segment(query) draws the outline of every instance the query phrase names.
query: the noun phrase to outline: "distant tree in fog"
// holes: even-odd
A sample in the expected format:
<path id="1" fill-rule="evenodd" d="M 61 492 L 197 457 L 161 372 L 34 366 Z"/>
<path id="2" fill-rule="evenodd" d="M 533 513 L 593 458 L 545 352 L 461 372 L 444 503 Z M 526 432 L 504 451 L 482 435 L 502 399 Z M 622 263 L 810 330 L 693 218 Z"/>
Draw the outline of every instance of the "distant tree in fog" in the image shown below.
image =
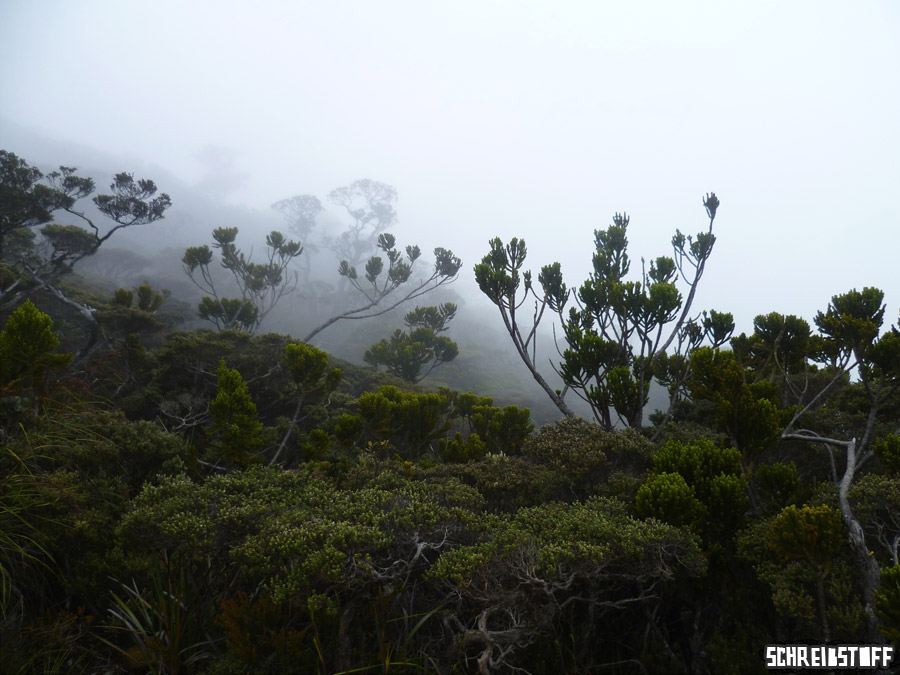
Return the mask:
<path id="1" fill-rule="evenodd" d="M 305 342 L 310 340 L 337 321 L 363 319 L 383 315 L 399 306 L 457 278 L 461 263 L 448 249 L 434 248 L 435 263 L 432 273 L 426 278 L 412 278 L 413 267 L 422 255 L 418 246 L 406 246 L 405 255 L 396 247 L 395 237 L 385 230 L 398 220 L 394 204 L 397 199 L 397 190 L 390 185 L 368 179 L 362 179 L 329 192 L 329 201 L 341 207 L 352 220 L 339 236 L 321 235 L 322 245 L 336 254 L 340 261 L 338 273 L 342 280 L 342 290 L 353 289 L 362 300 L 345 300 L 344 293 L 338 293 L 341 309 L 306 335 Z M 274 203 L 271 207 L 283 214 L 293 230 L 310 241 L 315 239 L 316 218 L 323 210 L 320 200 L 312 195 L 299 195 Z M 305 283 L 309 277 L 309 260 L 307 260 L 304 275 Z M 361 276 L 357 269 L 364 264 L 366 272 Z M 376 254 L 365 259 L 371 251 Z"/>
<path id="2" fill-rule="evenodd" d="M 304 239 L 310 238 L 316 224 L 316 218 L 323 210 L 320 200 L 312 195 L 297 195 L 292 198 L 281 200 L 273 204 L 272 208 L 280 213 L 287 219 L 290 229 Z"/>
<path id="3" fill-rule="evenodd" d="M 207 245 L 187 248 L 182 260 L 184 270 L 194 284 L 208 295 L 203 297 L 198 309 L 200 317 L 214 324 L 220 330 L 236 330 L 253 333 L 266 316 L 275 307 L 282 297 L 292 292 L 297 287 L 297 274 L 287 269 L 290 262 L 301 255 L 304 249 L 299 242 L 288 240 L 279 231 L 273 231 L 266 237 L 267 251 L 266 260 L 262 263 L 253 263 L 235 244 L 238 228 L 216 228 L 213 232 L 213 248 L 219 250 L 221 266 L 230 272 L 240 292 L 241 298 L 225 298 L 210 269 L 214 253 Z"/>
<path id="4" fill-rule="evenodd" d="M 272 205 L 273 209 L 281 213 L 288 222 L 290 230 L 299 236 L 308 252 L 316 254 L 319 250 L 314 241 L 313 234 L 316 224 L 316 218 L 323 210 L 321 203 L 317 197 L 310 195 L 297 195 L 292 198 L 281 200 Z M 309 255 L 300 260 L 302 281 L 306 283 L 310 281 L 311 267 Z"/>
<path id="5" fill-rule="evenodd" d="M 317 327 L 303 339 L 308 342 L 319 333 L 339 320 L 359 320 L 383 315 L 403 304 L 457 279 L 462 263 L 450 250 L 439 247 L 434 249 L 435 262 L 431 274 L 424 278 L 412 278 L 413 267 L 422 255 L 418 246 L 407 246 L 405 259 L 397 248 L 394 236 L 388 233 L 378 235 L 377 246 L 387 256 L 387 268 L 381 256 L 375 255 L 366 262 L 364 278 L 360 278 L 356 266 L 351 265 L 346 259 L 341 262 L 338 272 L 365 299 L 357 307 L 340 312 Z"/>
<path id="6" fill-rule="evenodd" d="M 366 254 L 378 248 L 378 236 L 397 221 L 397 215 L 393 205 L 397 198 L 397 190 L 390 185 L 368 179 L 360 179 L 348 186 L 338 188 L 329 193 L 329 201 L 343 208 L 352 219 L 346 230 L 336 237 L 326 236 L 325 243 L 340 259 L 348 261 L 351 266 L 359 265 Z"/>

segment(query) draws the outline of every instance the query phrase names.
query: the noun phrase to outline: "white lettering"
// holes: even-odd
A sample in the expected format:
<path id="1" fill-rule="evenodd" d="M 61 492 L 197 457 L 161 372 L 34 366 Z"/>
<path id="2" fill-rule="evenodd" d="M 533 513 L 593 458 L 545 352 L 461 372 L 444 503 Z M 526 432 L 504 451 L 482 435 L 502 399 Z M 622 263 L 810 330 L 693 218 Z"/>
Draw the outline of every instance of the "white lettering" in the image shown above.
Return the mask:
<path id="1" fill-rule="evenodd" d="M 881 666 L 889 666 L 893 659 L 893 651 L 894 647 L 890 645 L 886 645 L 879 647 L 873 647 L 874 653 L 873 665 L 877 665 L 880 656 Z"/>
<path id="2" fill-rule="evenodd" d="M 829 669 L 870 668 L 890 668 L 896 657 L 898 647 L 890 645 L 786 645 L 770 644 L 765 646 L 765 667 L 771 669 L 798 668 Z"/>
<path id="3" fill-rule="evenodd" d="M 796 667 L 797 651 L 797 647 L 790 646 L 786 649 L 786 653 L 785 666 L 790 667 Z"/>
<path id="4" fill-rule="evenodd" d="M 848 666 L 847 661 L 848 661 L 847 654 L 847 646 L 841 646 L 837 648 L 836 661 L 833 665 L 836 667 L 846 668 Z"/>

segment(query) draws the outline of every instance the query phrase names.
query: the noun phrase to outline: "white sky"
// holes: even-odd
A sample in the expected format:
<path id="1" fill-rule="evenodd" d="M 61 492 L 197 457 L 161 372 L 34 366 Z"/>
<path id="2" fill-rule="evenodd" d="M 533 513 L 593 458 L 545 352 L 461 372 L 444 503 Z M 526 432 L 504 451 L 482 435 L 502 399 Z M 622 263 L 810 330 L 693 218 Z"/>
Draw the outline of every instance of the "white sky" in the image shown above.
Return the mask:
<path id="1" fill-rule="evenodd" d="M 741 2 L 390 1 L 251 2 L 6 0 L 0 3 L 0 145 L 29 159 L 28 147 L 6 147 L 4 127 L 22 126 L 56 140 L 98 148 L 124 160 L 157 165 L 192 183 L 218 184 L 232 190 L 227 198 L 265 211 L 275 200 L 306 192 L 323 198 L 333 188 L 365 177 L 390 183 L 399 190 L 400 236 L 427 249 L 440 245 L 453 249 L 466 263 L 460 292 L 473 287 L 471 268 L 487 251 L 489 237 L 525 236 L 533 269 L 559 259 L 571 287 L 582 281 L 589 268 L 594 228 L 608 226 L 615 211 L 629 212 L 632 259 L 667 254 L 675 228 L 694 233 L 706 224 L 701 197 L 713 189 L 722 201 L 716 229 L 719 240 L 695 307 L 731 311 L 744 331 L 757 313 L 781 310 L 811 319 L 833 294 L 868 285 L 885 289 L 889 321 L 896 322 L 900 297 L 897 269 L 900 209 L 900 5 L 896 0 Z"/>

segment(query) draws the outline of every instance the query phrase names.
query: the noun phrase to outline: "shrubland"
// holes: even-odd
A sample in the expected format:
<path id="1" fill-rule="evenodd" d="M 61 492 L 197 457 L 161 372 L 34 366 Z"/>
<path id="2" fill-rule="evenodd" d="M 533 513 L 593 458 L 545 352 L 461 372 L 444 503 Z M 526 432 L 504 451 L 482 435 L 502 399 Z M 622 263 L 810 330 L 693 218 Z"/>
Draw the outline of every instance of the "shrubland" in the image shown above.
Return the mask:
<path id="1" fill-rule="evenodd" d="M 167 305 L 191 309 L 147 284 L 105 295 L 70 271 L 50 272 L 61 231 L 43 233 L 56 248 L 44 259 L 28 236 L 87 189 L 68 168 L 48 181 L 5 152 L 4 190 L 18 198 L 4 201 L 1 283 L 8 302 L 0 334 L 0 656 L 7 672 L 308 673 L 375 672 L 761 672 L 763 647 L 771 642 L 883 642 L 900 636 L 900 502 L 900 338 L 885 323 L 883 293 L 871 288 L 835 295 L 811 325 L 799 317 L 760 313 L 750 335 L 731 336 L 731 316 L 715 312 L 691 318 L 674 281 L 678 269 L 693 290 L 712 251 L 711 227 L 719 202 L 712 194 L 705 201 L 711 225 L 696 240 L 675 234 L 675 260 L 659 257 L 640 281 L 628 281 L 624 215 L 596 236 L 595 272 L 570 298 L 557 265 L 543 268 L 539 293 L 521 268 L 525 243 L 495 241 L 475 275 L 500 308 L 520 357 L 532 370 L 531 344 L 514 319 L 520 283 L 564 323 L 563 380 L 590 403 L 593 421 L 567 414 L 537 429 L 526 407 L 495 404 L 493 397 L 429 385 L 402 365 L 427 366 L 437 355 L 404 355 L 401 338 L 372 353 L 369 363 L 388 364 L 388 374 L 343 361 L 292 335 L 257 331 L 276 285 L 240 297 L 262 311 L 245 321 L 213 322 L 217 329 L 183 330 Z M 369 251 L 360 241 L 382 249 L 396 270 L 405 264 L 383 231 L 393 220 L 390 190 L 365 182 L 334 193 L 337 204 L 367 198 L 347 237 L 329 243 L 349 254 L 346 279 Z M 317 203 L 301 196 L 279 206 L 302 236 L 313 228 Z M 434 339 L 456 308 L 411 309 L 410 333 L 426 326 Z M 215 240 L 249 289 L 258 268 L 228 241 L 227 233 Z M 669 389 L 671 409 L 644 418 L 647 385 L 654 378 Z M 114 219 L 156 217 L 133 203 L 109 209 Z M 88 228 L 82 256 L 106 241 Z M 290 272 L 286 261 L 268 277 L 279 284 Z M 291 260 L 300 247 L 276 238 Z M 368 267 L 373 286 L 385 268 Z"/>

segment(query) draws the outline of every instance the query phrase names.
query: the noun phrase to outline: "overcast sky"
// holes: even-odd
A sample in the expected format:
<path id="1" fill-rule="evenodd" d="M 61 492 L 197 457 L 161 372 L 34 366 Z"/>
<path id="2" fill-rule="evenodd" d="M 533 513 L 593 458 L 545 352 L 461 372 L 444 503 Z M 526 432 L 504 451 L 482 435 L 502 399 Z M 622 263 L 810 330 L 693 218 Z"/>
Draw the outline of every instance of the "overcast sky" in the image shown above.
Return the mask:
<path id="1" fill-rule="evenodd" d="M 696 232 L 704 227 L 703 193 L 715 191 L 722 202 L 716 228 L 718 242 L 696 305 L 734 312 L 740 329 L 748 330 L 754 314 L 776 310 L 811 318 L 836 293 L 873 284 L 886 291 L 889 321 L 896 322 L 900 300 L 898 265 L 900 174 L 900 2 L 887 1 L 661 2 L 390 1 L 117 2 L 4 0 L 0 7 L 0 145 L 29 159 L 29 147 L 14 147 L 14 126 L 104 151 L 127 162 L 154 164 L 229 201 L 267 210 L 273 201 L 303 192 L 319 195 L 363 177 L 394 184 L 399 193 L 400 235 L 427 248 L 442 244 L 463 257 L 466 286 L 491 236 L 527 238 L 532 268 L 560 259 L 570 286 L 582 281 L 589 268 L 594 228 L 608 226 L 615 211 L 628 211 L 633 259 L 669 253 L 673 231 Z"/>

